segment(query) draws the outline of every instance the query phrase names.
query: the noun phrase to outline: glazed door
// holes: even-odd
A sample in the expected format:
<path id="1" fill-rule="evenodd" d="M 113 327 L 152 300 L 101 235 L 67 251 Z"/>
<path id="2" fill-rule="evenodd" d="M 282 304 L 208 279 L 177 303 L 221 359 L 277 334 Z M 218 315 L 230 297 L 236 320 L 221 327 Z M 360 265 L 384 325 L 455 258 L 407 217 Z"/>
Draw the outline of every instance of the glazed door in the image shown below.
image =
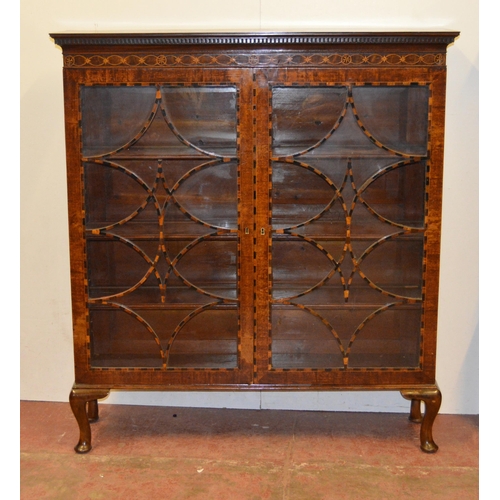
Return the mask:
<path id="1" fill-rule="evenodd" d="M 100 79 L 114 80 L 111 71 L 94 78 L 98 83 L 76 83 L 67 86 L 77 91 L 81 109 L 81 170 L 85 244 L 81 256 L 86 274 L 87 332 L 79 337 L 79 347 L 86 352 L 87 369 L 79 381 L 92 380 L 92 373 L 101 372 L 99 382 L 103 384 L 107 376 L 117 384 L 124 382 L 173 385 L 215 383 L 250 383 L 253 351 L 252 258 L 251 239 L 245 244 L 245 229 L 251 226 L 252 216 L 251 143 L 242 137 L 241 128 L 251 126 L 251 111 L 240 103 L 250 100 L 250 85 L 244 83 L 248 76 L 240 71 L 206 71 L 201 82 L 197 72 L 136 72 L 134 82 L 124 85 Z M 144 374 L 152 370 L 156 373 L 154 378 Z"/>
<path id="2" fill-rule="evenodd" d="M 258 174 L 263 181 L 257 185 L 259 235 L 257 245 L 262 258 L 257 293 L 262 307 L 258 311 L 258 379 L 260 383 L 283 384 L 341 385 L 407 382 L 422 369 L 421 349 L 422 343 L 426 194 L 430 89 L 427 81 L 397 84 L 381 81 L 378 74 L 364 84 L 349 83 L 360 80 L 352 75 L 325 71 L 305 76 L 293 71 L 259 73 L 258 100 L 269 112 L 259 134 L 269 136 L 258 156 Z"/>

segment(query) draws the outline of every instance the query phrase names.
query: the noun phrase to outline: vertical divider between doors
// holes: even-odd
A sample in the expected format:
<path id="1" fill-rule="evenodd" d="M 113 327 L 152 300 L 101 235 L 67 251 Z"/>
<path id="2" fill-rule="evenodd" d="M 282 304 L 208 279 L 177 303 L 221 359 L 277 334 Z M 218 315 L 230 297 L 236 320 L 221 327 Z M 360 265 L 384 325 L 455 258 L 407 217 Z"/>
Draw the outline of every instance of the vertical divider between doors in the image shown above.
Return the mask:
<path id="1" fill-rule="evenodd" d="M 269 93 L 267 75 L 261 70 L 255 70 L 253 82 L 254 94 L 254 132 L 255 184 L 255 221 L 256 225 L 254 230 L 255 290 L 255 343 L 254 366 L 254 383 L 260 383 L 263 376 L 268 370 L 270 343 L 270 272 L 270 239 L 269 206 L 270 195 L 269 168 L 270 149 L 269 98 Z"/>
<path id="2" fill-rule="evenodd" d="M 242 73 L 240 100 L 238 104 L 238 143 L 239 155 L 238 178 L 238 232 L 239 260 L 238 273 L 240 312 L 239 316 L 240 340 L 239 365 L 241 371 L 240 382 L 248 384 L 252 383 L 253 378 L 254 338 L 254 280 L 254 244 L 253 239 L 254 229 L 254 140 L 252 132 L 254 117 L 253 105 L 252 70 L 247 70 Z"/>

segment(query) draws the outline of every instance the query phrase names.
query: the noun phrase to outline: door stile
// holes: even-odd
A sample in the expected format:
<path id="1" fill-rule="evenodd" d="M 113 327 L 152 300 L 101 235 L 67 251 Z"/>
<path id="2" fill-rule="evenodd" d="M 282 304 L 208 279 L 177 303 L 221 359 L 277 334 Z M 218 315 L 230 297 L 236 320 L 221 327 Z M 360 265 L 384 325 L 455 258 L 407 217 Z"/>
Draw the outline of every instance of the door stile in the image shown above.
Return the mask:
<path id="1" fill-rule="evenodd" d="M 251 383 L 253 375 L 254 355 L 254 282 L 254 230 L 255 226 L 254 213 L 254 180 L 255 160 L 253 127 L 255 122 L 254 109 L 254 96 L 252 82 L 252 73 L 249 69 L 242 74 L 240 91 L 238 135 L 238 146 L 240 157 L 238 180 L 238 205 L 239 259 L 238 272 L 240 309 L 239 320 L 239 368 L 241 373 L 240 379 L 242 383 Z"/>
<path id="2" fill-rule="evenodd" d="M 262 71 L 254 70 L 254 127 L 255 203 L 254 251 L 255 273 L 255 342 L 254 365 L 254 383 L 258 383 L 269 369 L 271 323 L 270 318 L 271 259 L 271 233 L 270 214 L 271 186 L 270 163 L 271 134 L 269 119 L 269 92 L 267 75 Z"/>

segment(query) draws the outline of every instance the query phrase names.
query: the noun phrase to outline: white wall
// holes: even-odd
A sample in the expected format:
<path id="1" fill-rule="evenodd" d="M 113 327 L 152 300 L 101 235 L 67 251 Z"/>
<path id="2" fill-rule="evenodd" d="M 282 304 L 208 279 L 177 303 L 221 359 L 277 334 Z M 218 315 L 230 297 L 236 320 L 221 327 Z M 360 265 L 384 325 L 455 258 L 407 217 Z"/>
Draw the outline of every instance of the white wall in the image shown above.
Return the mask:
<path id="1" fill-rule="evenodd" d="M 348 2 L 336 0 L 144 0 L 137 2 L 118 0 L 24 0 L 21 7 L 21 309 L 21 400 L 66 401 L 73 381 L 68 242 L 66 202 L 61 51 L 48 36 L 48 32 L 69 31 L 266 31 L 460 30 L 462 36 L 449 48 L 442 257 L 437 379 L 443 393 L 442 413 L 478 413 L 478 75 L 478 4 L 469 0 L 352 0 Z M 332 409 L 362 411 L 407 411 L 408 404 L 396 393 L 140 393 L 114 392 L 106 401 L 120 403 L 254 408 Z"/>

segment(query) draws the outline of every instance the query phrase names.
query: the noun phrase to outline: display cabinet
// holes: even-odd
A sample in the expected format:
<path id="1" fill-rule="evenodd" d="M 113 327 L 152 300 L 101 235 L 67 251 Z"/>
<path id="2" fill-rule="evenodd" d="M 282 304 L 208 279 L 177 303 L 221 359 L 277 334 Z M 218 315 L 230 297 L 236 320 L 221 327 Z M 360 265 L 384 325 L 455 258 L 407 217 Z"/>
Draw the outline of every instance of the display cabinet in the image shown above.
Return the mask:
<path id="1" fill-rule="evenodd" d="M 396 390 L 411 401 L 410 419 L 421 423 L 421 449 L 436 452 L 431 429 L 442 399 L 435 378 L 446 65 L 446 49 L 459 33 L 180 34 L 51 34 L 63 51 L 75 376 L 70 402 L 81 432 L 76 452 L 88 452 L 91 447 L 90 421 L 98 418 L 97 401 L 114 389 L 141 390 Z"/>

